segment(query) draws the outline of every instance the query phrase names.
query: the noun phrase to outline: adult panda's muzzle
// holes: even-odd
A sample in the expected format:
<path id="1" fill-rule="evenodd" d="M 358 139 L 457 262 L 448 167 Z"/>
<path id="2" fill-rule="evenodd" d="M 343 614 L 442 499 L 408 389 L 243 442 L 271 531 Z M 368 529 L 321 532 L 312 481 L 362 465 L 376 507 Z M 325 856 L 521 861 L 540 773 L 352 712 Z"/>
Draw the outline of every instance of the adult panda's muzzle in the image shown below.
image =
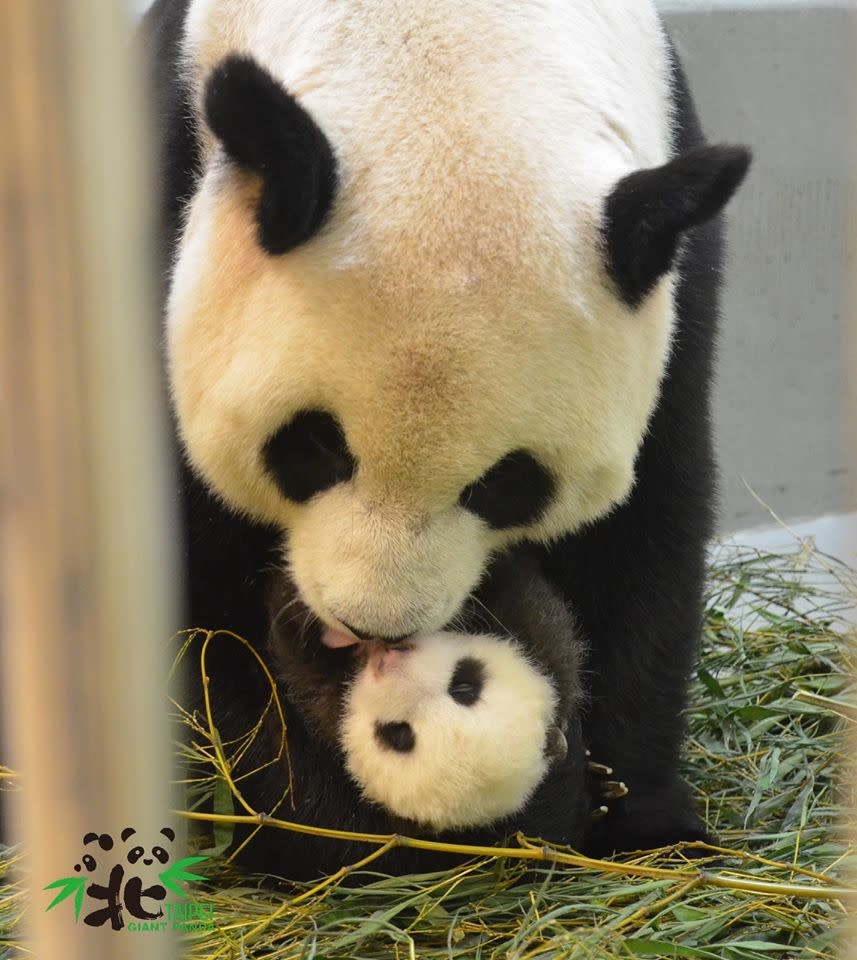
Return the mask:
<path id="1" fill-rule="evenodd" d="M 433 632 L 446 627 L 481 580 L 492 547 L 482 522 L 457 505 L 417 525 L 402 507 L 364 503 L 352 484 L 342 483 L 311 500 L 301 509 L 288 538 L 286 564 L 303 600 L 326 626 L 361 641 L 380 639 L 392 644 L 412 635 Z M 331 637 L 332 645 L 346 645 L 342 638 Z"/>

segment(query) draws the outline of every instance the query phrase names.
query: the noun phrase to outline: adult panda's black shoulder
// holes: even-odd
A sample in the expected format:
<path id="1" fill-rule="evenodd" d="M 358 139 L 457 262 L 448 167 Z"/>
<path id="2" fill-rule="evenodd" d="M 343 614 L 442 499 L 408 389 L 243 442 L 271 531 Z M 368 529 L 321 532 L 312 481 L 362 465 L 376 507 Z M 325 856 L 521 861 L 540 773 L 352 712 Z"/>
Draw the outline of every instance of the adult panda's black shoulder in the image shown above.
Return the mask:
<path id="1" fill-rule="evenodd" d="M 573 597 L 582 623 L 591 638 L 589 705 L 585 721 L 587 743 L 597 756 L 606 757 L 631 788 L 630 794 L 590 828 L 587 847 L 592 855 L 708 838 L 685 783 L 674 773 L 685 730 L 682 715 L 697 654 L 702 621 L 706 544 L 714 532 L 717 500 L 717 473 L 710 405 L 717 340 L 723 260 L 723 227 L 717 212 L 683 232 L 674 265 L 678 275 L 675 292 L 677 322 L 658 399 L 635 463 L 636 482 L 627 500 L 592 526 L 562 539 L 545 553 L 546 570 L 562 591 Z M 706 144 L 681 61 L 670 43 L 673 153 L 703 163 L 701 178 L 705 177 Z M 728 198 L 747 172 L 750 156 L 744 148 L 726 148 L 722 191 Z"/>
<path id="2" fill-rule="evenodd" d="M 531 541 L 550 585 L 577 612 L 590 655 L 583 738 L 630 786 L 630 795 L 589 834 L 589 848 L 599 851 L 700 837 L 704 832 L 676 769 L 683 729 L 680 717 L 700 630 L 704 542 L 710 531 L 714 497 L 709 398 L 721 250 L 716 217 L 745 174 L 750 157 L 742 148 L 704 146 L 680 68 L 649 0 L 530 0 L 487 6 L 477 0 L 383 0 L 361 5 L 296 0 L 159 0 L 147 19 L 158 83 L 167 260 L 166 358 L 178 436 L 186 466 L 184 501 L 192 623 L 233 628 L 261 646 L 269 630 L 266 603 L 278 548 L 305 605 L 332 630 L 393 641 L 444 629 L 457 616 L 495 557 L 519 542 Z M 227 700 L 257 697 L 227 666 Z"/>

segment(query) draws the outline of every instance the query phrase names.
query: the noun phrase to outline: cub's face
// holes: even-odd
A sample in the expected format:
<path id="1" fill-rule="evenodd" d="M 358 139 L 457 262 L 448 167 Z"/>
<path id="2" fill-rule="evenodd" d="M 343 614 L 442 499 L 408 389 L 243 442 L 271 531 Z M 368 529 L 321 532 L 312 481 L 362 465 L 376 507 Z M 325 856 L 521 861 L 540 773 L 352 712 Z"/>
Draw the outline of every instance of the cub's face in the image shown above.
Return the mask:
<path id="1" fill-rule="evenodd" d="M 347 692 L 340 735 L 347 768 L 366 796 L 396 815 L 437 830 L 455 829 L 490 823 L 519 811 L 549 769 L 548 731 L 555 720 L 556 695 L 550 683 L 522 654 L 513 642 L 488 635 L 469 635 L 443 632 L 394 649 L 376 644 Z"/>

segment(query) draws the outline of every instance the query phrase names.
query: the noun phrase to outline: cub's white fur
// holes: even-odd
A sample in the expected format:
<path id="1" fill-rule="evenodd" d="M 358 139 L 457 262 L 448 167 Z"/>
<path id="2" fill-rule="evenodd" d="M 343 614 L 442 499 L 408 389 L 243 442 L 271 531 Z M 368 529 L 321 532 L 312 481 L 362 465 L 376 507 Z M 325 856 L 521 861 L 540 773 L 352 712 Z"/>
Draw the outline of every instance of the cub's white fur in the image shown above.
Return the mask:
<path id="1" fill-rule="evenodd" d="M 445 632 L 424 638 L 407 652 L 394 652 L 380 673 L 369 665 L 358 674 L 347 695 L 341 736 L 348 769 L 366 796 L 398 815 L 439 831 L 488 824 L 521 808 L 547 772 L 548 762 L 544 755 L 547 730 L 554 717 L 556 697 L 552 686 L 512 641 L 486 635 L 465 635 Z M 483 662 L 486 677 L 478 701 L 470 707 L 457 703 L 447 691 L 457 661 L 468 656 Z M 376 722 L 410 723 L 416 741 L 412 751 L 403 754 L 380 744 L 375 735 Z"/>
<path id="2" fill-rule="evenodd" d="M 441 628 L 479 580 L 490 553 L 522 537 L 549 539 L 597 518 L 629 493 L 637 453 L 662 376 L 673 320 L 671 276 L 633 313 L 614 295 L 602 264 L 599 231 L 603 200 L 617 180 L 636 168 L 661 164 L 668 156 L 668 53 L 651 2 L 636 0 L 193 0 L 185 42 L 186 69 L 198 97 L 209 71 L 228 53 L 249 53 L 300 101 L 330 140 L 338 160 L 339 184 L 331 217 L 318 236 L 285 256 L 269 256 L 256 243 L 254 178 L 230 165 L 207 133 L 203 169 L 178 252 L 168 313 L 168 348 L 173 396 L 184 441 L 194 465 L 230 505 L 288 530 L 288 561 L 302 595 L 325 622 L 389 636 Z M 326 409 L 338 417 L 359 467 L 353 480 L 322 493 L 303 506 L 286 501 L 262 466 L 263 443 L 301 409 Z M 458 505 L 459 493 L 507 453 L 523 447 L 557 478 L 557 493 L 541 520 L 529 528 L 495 531 Z"/>

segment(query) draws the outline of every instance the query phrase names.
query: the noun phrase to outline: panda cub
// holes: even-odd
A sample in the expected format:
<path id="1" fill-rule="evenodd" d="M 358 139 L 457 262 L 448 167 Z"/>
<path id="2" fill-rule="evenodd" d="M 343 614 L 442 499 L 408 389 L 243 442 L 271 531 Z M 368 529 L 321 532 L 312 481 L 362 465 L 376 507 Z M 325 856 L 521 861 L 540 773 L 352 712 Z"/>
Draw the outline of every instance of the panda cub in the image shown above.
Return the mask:
<path id="1" fill-rule="evenodd" d="M 398 815 L 434 829 L 465 828 L 491 822 L 520 810 L 543 778 L 553 760 L 567 751 L 557 712 L 558 696 L 553 683 L 512 639 L 487 634 L 476 635 L 442 632 L 402 645 L 370 644 L 364 663 L 346 692 L 342 725 L 342 742 L 348 770 L 367 797 Z"/>
<path id="2" fill-rule="evenodd" d="M 529 802 L 552 771 L 570 775 L 580 802 L 569 801 L 568 812 L 575 825 L 565 837 L 575 839 L 588 804 L 582 771 L 584 750 L 579 731 L 580 677 L 583 646 L 571 614 L 522 550 L 496 563 L 486 581 L 450 629 L 398 642 L 362 641 L 327 627 L 308 631 L 303 613 L 294 611 L 299 599 L 279 584 L 269 647 L 286 702 L 300 713 L 308 731 L 341 751 L 344 768 L 358 787 L 361 800 L 384 810 L 397 822 L 390 825 L 423 833 L 457 832 L 499 824 L 525 828 Z"/>

